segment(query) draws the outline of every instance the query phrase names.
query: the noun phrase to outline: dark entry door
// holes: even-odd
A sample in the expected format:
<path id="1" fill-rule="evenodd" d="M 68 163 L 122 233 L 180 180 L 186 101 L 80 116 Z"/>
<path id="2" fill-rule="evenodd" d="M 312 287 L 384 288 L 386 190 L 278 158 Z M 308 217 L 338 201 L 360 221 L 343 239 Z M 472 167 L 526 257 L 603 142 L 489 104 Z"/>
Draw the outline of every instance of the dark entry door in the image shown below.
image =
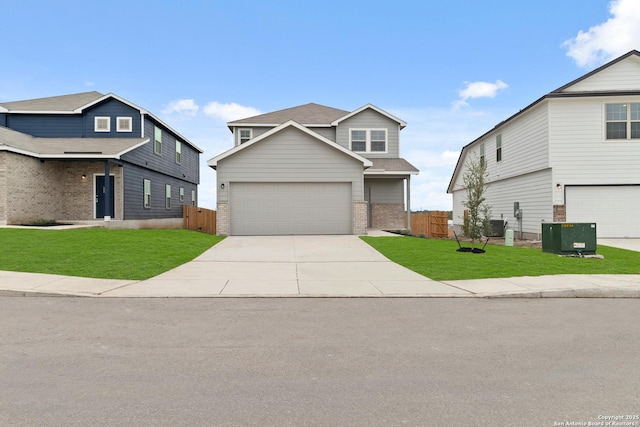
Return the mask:
<path id="1" fill-rule="evenodd" d="M 96 180 L 95 186 L 96 192 L 95 196 L 96 210 L 96 218 L 104 218 L 105 215 L 108 215 L 113 218 L 115 216 L 114 205 L 114 176 L 109 176 L 110 196 L 110 205 L 109 213 L 105 213 L 106 207 L 105 199 L 106 201 L 106 195 L 105 176 L 96 175 Z"/>

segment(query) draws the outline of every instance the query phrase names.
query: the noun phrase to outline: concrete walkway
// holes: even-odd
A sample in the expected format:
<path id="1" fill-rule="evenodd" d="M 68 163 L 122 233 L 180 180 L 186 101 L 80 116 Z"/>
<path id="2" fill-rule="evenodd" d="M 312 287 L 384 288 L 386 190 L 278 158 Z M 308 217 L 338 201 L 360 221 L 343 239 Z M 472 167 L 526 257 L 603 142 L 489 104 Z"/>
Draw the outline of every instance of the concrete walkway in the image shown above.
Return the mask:
<path id="1" fill-rule="evenodd" d="M 0 295 L 59 295 L 109 297 L 303 297 L 568 297 L 640 297 L 640 275 L 565 275 L 453 281 L 440 282 L 431 280 L 392 262 L 355 236 L 288 236 L 244 237 L 234 236 L 227 238 L 192 261 L 160 275 L 144 281 L 111 280 L 0 271 Z M 640 251 L 640 241 L 625 240 L 628 246 Z"/>

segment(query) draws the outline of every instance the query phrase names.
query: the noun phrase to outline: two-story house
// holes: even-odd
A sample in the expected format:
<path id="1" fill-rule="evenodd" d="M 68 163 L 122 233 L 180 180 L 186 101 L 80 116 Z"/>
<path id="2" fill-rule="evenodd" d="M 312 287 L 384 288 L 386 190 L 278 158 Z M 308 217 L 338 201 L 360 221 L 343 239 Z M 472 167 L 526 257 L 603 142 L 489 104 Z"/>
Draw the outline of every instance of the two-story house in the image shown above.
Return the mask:
<path id="1" fill-rule="evenodd" d="M 474 157 L 486 161 L 488 177 L 485 202 L 492 207 L 492 218 L 507 221 L 508 227 L 528 238 L 540 237 L 542 222 L 595 223 L 598 237 L 640 237 L 640 222 L 637 217 L 640 206 L 640 52 L 634 50 L 547 94 L 498 125 L 463 148 L 447 191 L 453 195 L 453 219 L 456 225 L 462 225 L 466 195 L 463 177 L 468 159 Z"/>
<path id="2" fill-rule="evenodd" d="M 199 181 L 199 157 L 201 150 L 151 113 L 116 95 L 89 92 L 76 94 L 20 101 L 0 103 L 0 224 L 19 224 L 41 219 L 64 221 L 109 220 L 153 220 L 182 218 L 182 204 L 197 204 L 197 188 Z"/>
<path id="3" fill-rule="evenodd" d="M 208 161 L 208 165 L 217 171 L 217 234 L 222 235 L 352 234 L 366 234 L 368 228 L 397 230 L 407 228 L 407 213 L 410 209 L 410 176 L 418 173 L 417 169 L 400 157 L 400 131 L 406 126 L 405 122 L 370 104 L 351 112 L 311 103 L 231 122 L 227 124 L 233 134 L 234 147 Z"/>

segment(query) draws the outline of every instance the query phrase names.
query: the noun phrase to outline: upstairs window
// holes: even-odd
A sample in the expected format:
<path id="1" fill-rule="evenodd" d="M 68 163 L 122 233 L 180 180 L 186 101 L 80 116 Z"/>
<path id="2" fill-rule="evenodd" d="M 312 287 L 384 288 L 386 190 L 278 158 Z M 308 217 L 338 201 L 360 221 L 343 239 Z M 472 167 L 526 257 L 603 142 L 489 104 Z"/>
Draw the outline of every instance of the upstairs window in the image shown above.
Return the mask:
<path id="1" fill-rule="evenodd" d="M 162 130 L 158 127 L 156 126 L 154 130 L 154 153 L 158 155 L 162 155 Z"/>
<path id="2" fill-rule="evenodd" d="M 501 134 L 500 134 L 496 136 L 496 162 L 501 162 L 502 160 L 502 147 Z"/>
<path id="3" fill-rule="evenodd" d="M 132 118 L 130 117 L 117 117 L 117 132 L 132 132 Z"/>
<path id="4" fill-rule="evenodd" d="M 181 150 L 182 144 L 181 142 L 176 140 L 176 147 L 175 160 L 177 164 L 181 164 Z"/>
<path id="5" fill-rule="evenodd" d="M 102 117 L 96 116 L 94 120 L 94 131 L 97 132 L 110 132 L 110 121 L 111 123 L 110 117 Z"/>
<path id="6" fill-rule="evenodd" d="M 623 139 L 640 139 L 640 103 L 625 103 L 623 104 L 606 104 L 606 140 Z"/>
<path id="7" fill-rule="evenodd" d="M 350 142 L 351 150 L 357 152 L 374 152 L 383 153 L 387 151 L 387 129 L 350 129 Z"/>
<path id="8" fill-rule="evenodd" d="M 167 184 L 165 185 L 165 189 L 166 197 L 165 195 L 166 205 L 166 209 L 170 209 L 171 207 L 171 185 Z"/>
<path id="9" fill-rule="evenodd" d="M 151 181 L 147 179 L 143 179 L 143 187 L 144 195 L 143 199 L 144 207 L 145 209 L 149 209 L 151 206 Z"/>
<path id="10" fill-rule="evenodd" d="M 252 138 L 252 130 L 250 129 L 240 129 L 239 132 L 239 140 L 240 144 L 242 144 L 248 141 Z"/>

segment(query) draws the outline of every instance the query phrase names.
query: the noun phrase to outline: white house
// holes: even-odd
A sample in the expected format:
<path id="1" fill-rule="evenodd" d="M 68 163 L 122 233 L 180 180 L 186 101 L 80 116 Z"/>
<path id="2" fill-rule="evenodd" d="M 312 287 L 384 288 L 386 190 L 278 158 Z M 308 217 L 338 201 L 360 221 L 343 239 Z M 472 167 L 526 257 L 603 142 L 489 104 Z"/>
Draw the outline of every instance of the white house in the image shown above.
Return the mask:
<path id="1" fill-rule="evenodd" d="M 486 197 L 486 203 L 491 206 L 491 219 L 502 219 L 508 222 L 508 227 L 528 238 L 539 236 L 542 222 L 596 222 L 598 238 L 640 237 L 640 52 L 634 50 L 545 95 L 467 145 L 463 147 L 448 188 L 453 197 L 453 223 L 460 226 L 463 222 L 466 193 L 462 179 L 467 160 L 474 155 L 486 162 L 488 175 Z M 518 203 L 521 218 L 516 218 L 514 204 Z"/>

